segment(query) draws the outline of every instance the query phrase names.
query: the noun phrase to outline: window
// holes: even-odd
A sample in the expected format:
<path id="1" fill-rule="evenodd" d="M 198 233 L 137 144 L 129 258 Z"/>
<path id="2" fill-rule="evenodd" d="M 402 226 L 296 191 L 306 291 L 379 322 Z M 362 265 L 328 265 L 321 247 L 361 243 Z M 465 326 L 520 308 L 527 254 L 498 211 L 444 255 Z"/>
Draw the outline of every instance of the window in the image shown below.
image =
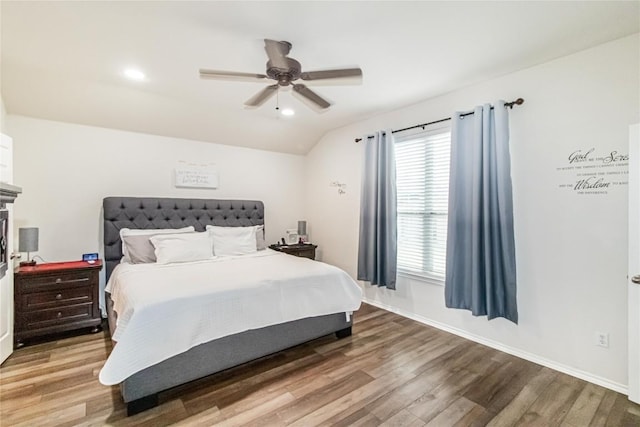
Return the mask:
<path id="1" fill-rule="evenodd" d="M 418 134 L 396 137 L 397 196 L 398 202 L 398 268 L 400 273 L 416 275 L 442 283 L 445 273 L 447 222 L 450 140 L 451 135 L 449 128 L 440 128 L 429 131 L 422 131 Z"/>

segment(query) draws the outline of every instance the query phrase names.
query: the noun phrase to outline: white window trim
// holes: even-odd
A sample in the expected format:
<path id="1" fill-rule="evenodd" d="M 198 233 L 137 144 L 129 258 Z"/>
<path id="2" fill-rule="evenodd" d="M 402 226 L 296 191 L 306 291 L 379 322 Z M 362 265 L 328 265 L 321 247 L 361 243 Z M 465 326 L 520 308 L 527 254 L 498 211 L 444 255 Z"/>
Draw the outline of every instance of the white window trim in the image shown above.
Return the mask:
<path id="1" fill-rule="evenodd" d="M 427 273 L 420 273 L 412 271 L 405 270 L 399 269 L 397 273 L 398 277 L 404 277 L 411 280 L 426 283 L 432 285 L 445 287 L 445 278 L 441 276 L 432 275 Z"/>

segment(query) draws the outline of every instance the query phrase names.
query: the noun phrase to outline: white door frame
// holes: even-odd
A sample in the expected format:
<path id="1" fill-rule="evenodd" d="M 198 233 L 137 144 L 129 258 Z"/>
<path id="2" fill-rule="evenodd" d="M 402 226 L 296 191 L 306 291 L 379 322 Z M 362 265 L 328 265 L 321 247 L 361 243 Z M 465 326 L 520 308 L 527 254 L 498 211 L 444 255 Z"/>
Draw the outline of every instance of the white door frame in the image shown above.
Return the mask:
<path id="1" fill-rule="evenodd" d="M 628 279 L 628 396 L 632 402 L 640 403 L 640 285 L 632 282 L 633 277 L 640 275 L 640 124 L 630 126 L 629 133 L 629 202 Z"/>
<path id="2" fill-rule="evenodd" d="M 13 263 L 9 258 L 13 251 L 13 220 L 12 205 L 8 203 L 7 208 L 9 212 L 7 253 L 9 256 L 7 260 L 8 266 L 5 276 L 0 281 L 0 364 L 13 353 L 14 329 L 14 306 Z M 12 159 L 13 153 L 13 142 L 11 138 L 4 134 L 0 134 L 0 180 L 9 184 L 13 184 L 13 163 Z"/>

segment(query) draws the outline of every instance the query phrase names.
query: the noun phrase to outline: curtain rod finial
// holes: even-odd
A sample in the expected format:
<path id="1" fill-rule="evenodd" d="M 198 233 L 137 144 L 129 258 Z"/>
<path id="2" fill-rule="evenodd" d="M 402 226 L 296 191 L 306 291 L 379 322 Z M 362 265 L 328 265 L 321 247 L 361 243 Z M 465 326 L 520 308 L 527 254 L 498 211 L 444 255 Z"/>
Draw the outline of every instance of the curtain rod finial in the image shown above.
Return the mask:
<path id="1" fill-rule="evenodd" d="M 509 109 L 513 109 L 514 105 L 521 105 L 524 103 L 524 99 L 523 98 L 519 98 L 514 101 L 509 102 L 505 103 L 505 107 L 508 107 Z"/>
<path id="2" fill-rule="evenodd" d="M 524 99 L 523 98 L 519 98 L 514 101 L 508 104 L 510 109 L 514 109 L 512 108 L 516 105 L 522 105 L 524 103 Z"/>

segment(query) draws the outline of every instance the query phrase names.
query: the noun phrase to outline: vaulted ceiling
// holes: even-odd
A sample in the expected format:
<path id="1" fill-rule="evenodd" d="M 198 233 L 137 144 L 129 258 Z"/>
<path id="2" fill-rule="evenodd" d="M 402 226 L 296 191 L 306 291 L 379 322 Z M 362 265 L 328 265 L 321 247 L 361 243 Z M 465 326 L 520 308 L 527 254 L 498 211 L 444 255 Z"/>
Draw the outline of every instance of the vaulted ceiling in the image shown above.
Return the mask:
<path id="1" fill-rule="evenodd" d="M 326 131 L 472 84 L 515 71 L 640 31 L 640 2 L 555 2 L 549 1 L 473 2 L 191 2 L 185 1 L 163 2 L 22 2 L 2 1 L 0 5 L 1 23 L 1 93 L 8 113 L 82 124 L 299 154 L 308 152 Z M 198 68 L 264 73 L 266 60 L 263 38 L 290 41 L 293 45 L 290 55 L 302 63 L 303 71 L 360 66 L 364 74 L 361 85 L 347 86 L 307 85 L 332 102 L 332 108 L 320 114 L 310 109 L 285 89 L 258 109 L 245 109 L 243 103 L 270 82 L 205 81 L 198 77 Z M 144 81 L 128 81 L 122 74 L 126 67 L 136 67 L 146 74 Z M 296 115 L 287 118 L 279 114 L 275 106 L 294 108 Z"/>

